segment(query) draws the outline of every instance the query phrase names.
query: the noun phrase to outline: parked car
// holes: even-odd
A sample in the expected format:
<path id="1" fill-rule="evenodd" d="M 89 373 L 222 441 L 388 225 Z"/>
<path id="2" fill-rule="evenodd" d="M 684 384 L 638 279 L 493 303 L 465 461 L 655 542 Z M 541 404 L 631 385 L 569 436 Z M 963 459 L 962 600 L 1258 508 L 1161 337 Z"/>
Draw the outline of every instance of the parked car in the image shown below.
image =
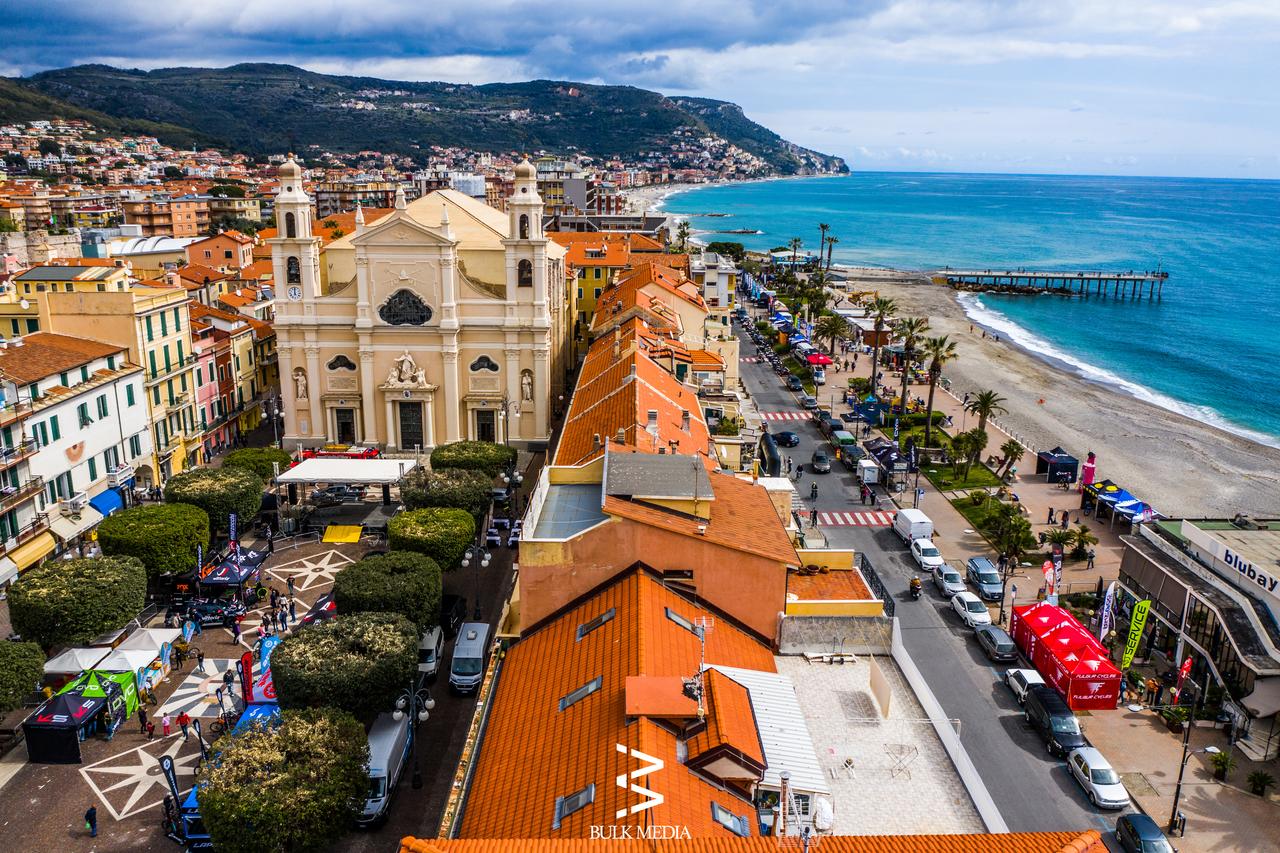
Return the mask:
<path id="1" fill-rule="evenodd" d="M 968 560 L 966 566 L 966 573 L 967 579 L 974 587 L 979 597 L 986 601 L 999 602 L 1003 596 L 1003 586 L 998 572 L 994 564 L 988 559 L 984 557 L 973 557 Z"/>
<path id="2" fill-rule="evenodd" d="M 904 543 L 909 544 L 915 540 L 928 540 L 933 536 L 934 530 L 932 522 L 927 515 L 918 509 L 908 507 L 897 512 L 894 517 L 893 524 L 894 531 Z"/>
<path id="3" fill-rule="evenodd" d="M 828 452 L 823 449 L 818 449 L 812 454 L 809 472 L 816 474 L 821 474 L 830 473 L 831 469 L 831 458 Z"/>
<path id="4" fill-rule="evenodd" d="M 419 678 L 429 681 L 434 681 L 438 674 L 445 641 L 443 629 L 438 625 L 432 627 L 422 634 L 419 644 L 418 668 Z"/>
<path id="5" fill-rule="evenodd" d="M 921 568 L 932 573 L 935 568 L 943 565 L 944 561 L 939 551 L 928 538 L 916 538 L 911 541 L 910 549 L 912 557 Z M 957 581 L 960 577 L 956 572 Z M 963 589 L 963 581 L 960 585 Z"/>
<path id="6" fill-rule="evenodd" d="M 951 607 L 959 617 L 968 627 L 975 628 L 979 626 L 989 626 L 991 622 L 990 614 L 985 604 L 974 594 L 966 590 L 958 593 L 951 598 Z"/>
<path id="7" fill-rule="evenodd" d="M 944 562 L 935 566 L 931 573 L 932 580 L 939 593 L 948 598 L 961 592 L 965 591 L 964 583 L 958 572 Z"/>
<path id="8" fill-rule="evenodd" d="M 487 529 L 485 536 L 485 545 L 491 547 L 497 547 L 501 546 L 502 542 L 501 534 L 497 527 L 492 526 Z"/>
<path id="9" fill-rule="evenodd" d="M 818 407 L 818 402 L 816 398 L 807 394 L 803 394 L 799 396 L 799 401 L 803 409 L 812 411 Z"/>
<path id="10" fill-rule="evenodd" d="M 1008 686 L 1020 705 L 1024 704 L 1027 693 L 1033 686 L 1046 684 L 1041 675 L 1034 669 L 1011 668 L 1005 671 L 1003 678 L 1004 682 Z"/>
<path id="11" fill-rule="evenodd" d="M 782 431 L 773 434 L 775 442 L 779 447 L 785 447 L 789 448 L 798 446 L 800 442 L 800 437 L 796 432 L 790 431 Z"/>
<path id="12" fill-rule="evenodd" d="M 1073 749 L 1067 759 L 1068 768 L 1095 807 L 1114 809 L 1122 809 L 1130 806 L 1130 798 L 1120 779 L 1119 775 L 1096 748 L 1087 746 Z"/>
<path id="13" fill-rule="evenodd" d="M 441 596 L 439 623 L 444 632 L 446 639 L 451 640 L 456 637 L 460 626 L 466 618 L 467 603 L 465 598 L 451 594 L 445 594 Z"/>
<path id="14" fill-rule="evenodd" d="M 803 391 L 803 383 L 800 378 L 793 374 L 788 374 L 785 380 L 785 384 L 788 389 L 796 392 Z"/>
<path id="15" fill-rule="evenodd" d="M 222 626 L 229 627 L 237 617 L 247 612 L 244 606 L 231 599 L 193 599 L 181 604 L 176 604 L 168 611 L 179 621 L 191 620 L 197 622 L 202 626 Z"/>
<path id="16" fill-rule="evenodd" d="M 518 547 L 522 530 L 522 522 L 518 519 L 513 525 L 507 537 L 507 548 L 513 548 Z"/>
<path id="17" fill-rule="evenodd" d="M 990 624 L 976 627 L 975 632 L 978 643 L 988 658 L 994 661 L 1016 661 L 1018 656 L 1016 647 L 1011 637 L 1001 628 Z"/>
<path id="18" fill-rule="evenodd" d="M 1031 686 L 1026 693 L 1024 704 L 1024 713 L 1027 720 L 1045 741 L 1049 753 L 1055 755 L 1066 755 L 1072 750 L 1086 745 L 1078 720 L 1061 695 L 1053 688 L 1044 684 Z"/>
<path id="19" fill-rule="evenodd" d="M 364 488 L 359 486 L 341 485 L 331 485 L 326 487 L 313 490 L 310 496 L 311 503 L 319 507 L 332 506 L 349 502 L 356 502 L 364 500 Z"/>
<path id="20" fill-rule="evenodd" d="M 1116 824 L 1116 839 L 1126 853 L 1175 853 L 1174 849 L 1156 822 L 1147 815 L 1135 812 L 1121 816 Z"/>

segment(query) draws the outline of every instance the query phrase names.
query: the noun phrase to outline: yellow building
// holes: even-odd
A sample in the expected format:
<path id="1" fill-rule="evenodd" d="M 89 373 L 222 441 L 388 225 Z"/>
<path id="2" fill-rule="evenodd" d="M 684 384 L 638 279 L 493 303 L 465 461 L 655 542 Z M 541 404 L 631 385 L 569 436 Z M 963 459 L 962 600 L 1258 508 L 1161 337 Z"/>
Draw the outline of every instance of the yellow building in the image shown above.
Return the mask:
<path id="1" fill-rule="evenodd" d="M 32 267 L 16 275 L 0 294 L 0 337 L 14 337 L 40 331 L 38 302 L 41 294 L 56 292 L 71 293 L 121 292 L 128 289 L 131 271 L 124 265 L 117 266 L 111 261 L 92 262 L 82 261 L 74 265 L 43 265 Z"/>
<path id="2" fill-rule="evenodd" d="M 108 342 L 129 348 L 129 361 L 142 365 L 154 447 L 149 464 L 139 463 L 136 467 L 139 484 L 162 484 L 168 477 L 200 464 L 202 433 L 194 412 L 194 355 L 190 325 L 190 297 L 184 288 L 135 285 L 125 292 L 50 292 L 40 299 L 39 320 L 41 329 L 67 335 Z"/>

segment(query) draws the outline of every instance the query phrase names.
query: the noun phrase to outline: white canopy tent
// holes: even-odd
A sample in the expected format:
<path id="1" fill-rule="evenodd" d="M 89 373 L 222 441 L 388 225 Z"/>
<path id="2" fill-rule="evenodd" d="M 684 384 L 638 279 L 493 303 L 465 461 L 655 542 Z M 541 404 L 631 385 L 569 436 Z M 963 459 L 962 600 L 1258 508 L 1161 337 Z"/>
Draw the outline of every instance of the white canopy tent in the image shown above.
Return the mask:
<path id="1" fill-rule="evenodd" d="M 140 669 L 147 667 L 156 659 L 157 653 L 149 649 L 126 649 L 122 648 L 114 651 L 93 668 L 108 672 L 135 672 Z"/>
<path id="2" fill-rule="evenodd" d="M 87 647 L 85 648 L 71 648 L 48 660 L 44 665 L 44 672 L 48 674 L 79 673 L 85 670 L 92 668 L 107 655 L 109 649 Z"/>
<path id="3" fill-rule="evenodd" d="M 158 655 L 165 645 L 171 644 L 182 635 L 182 630 L 177 628 L 157 628 L 153 629 L 143 629 L 136 632 L 117 647 L 117 651 L 122 650 L 150 650 L 153 656 Z"/>
<path id="4" fill-rule="evenodd" d="M 364 485 L 391 485 L 397 483 L 410 471 L 417 467 L 417 461 L 410 459 L 383 459 L 313 458 L 302 462 L 279 475 L 277 482 L 283 484 L 311 484 L 318 483 Z"/>

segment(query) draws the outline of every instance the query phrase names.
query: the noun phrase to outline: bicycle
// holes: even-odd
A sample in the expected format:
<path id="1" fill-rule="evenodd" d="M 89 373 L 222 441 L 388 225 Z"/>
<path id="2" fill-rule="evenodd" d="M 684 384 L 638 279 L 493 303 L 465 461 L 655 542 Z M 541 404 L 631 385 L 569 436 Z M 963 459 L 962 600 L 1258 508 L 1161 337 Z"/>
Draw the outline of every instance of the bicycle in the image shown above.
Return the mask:
<path id="1" fill-rule="evenodd" d="M 233 729 L 239 715 L 232 712 L 222 712 L 210 723 L 209 728 L 210 732 L 215 735 L 220 735 Z"/>

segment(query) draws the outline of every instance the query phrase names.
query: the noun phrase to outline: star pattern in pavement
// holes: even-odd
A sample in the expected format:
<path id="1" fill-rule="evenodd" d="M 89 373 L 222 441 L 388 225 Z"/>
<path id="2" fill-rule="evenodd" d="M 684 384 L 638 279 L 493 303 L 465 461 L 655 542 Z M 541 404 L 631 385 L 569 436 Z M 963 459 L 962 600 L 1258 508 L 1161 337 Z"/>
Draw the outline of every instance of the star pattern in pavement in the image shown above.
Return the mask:
<path id="1" fill-rule="evenodd" d="M 193 717 L 217 717 L 220 712 L 215 693 L 216 689 L 223 686 L 223 674 L 238 664 L 237 660 L 205 658 L 205 674 L 191 672 L 176 688 L 154 717 L 168 713 L 175 718 L 184 711 Z M 239 692 L 234 686 L 230 692 L 234 697 Z M 225 697 L 224 703 L 230 704 Z"/>
<path id="2" fill-rule="evenodd" d="M 285 584 L 291 576 L 295 584 L 295 589 L 301 591 L 333 581 L 337 573 L 356 561 L 337 550 L 330 550 L 267 569 L 267 573 Z"/>
<path id="3" fill-rule="evenodd" d="M 180 731 L 166 739 L 159 739 L 82 768 L 80 772 L 94 793 L 117 821 L 162 804 L 164 795 L 168 793 L 168 785 L 159 763 L 161 757 L 166 754 L 173 758 L 180 791 L 189 790 L 200 756 L 199 745 L 194 735 L 185 743 Z"/>

